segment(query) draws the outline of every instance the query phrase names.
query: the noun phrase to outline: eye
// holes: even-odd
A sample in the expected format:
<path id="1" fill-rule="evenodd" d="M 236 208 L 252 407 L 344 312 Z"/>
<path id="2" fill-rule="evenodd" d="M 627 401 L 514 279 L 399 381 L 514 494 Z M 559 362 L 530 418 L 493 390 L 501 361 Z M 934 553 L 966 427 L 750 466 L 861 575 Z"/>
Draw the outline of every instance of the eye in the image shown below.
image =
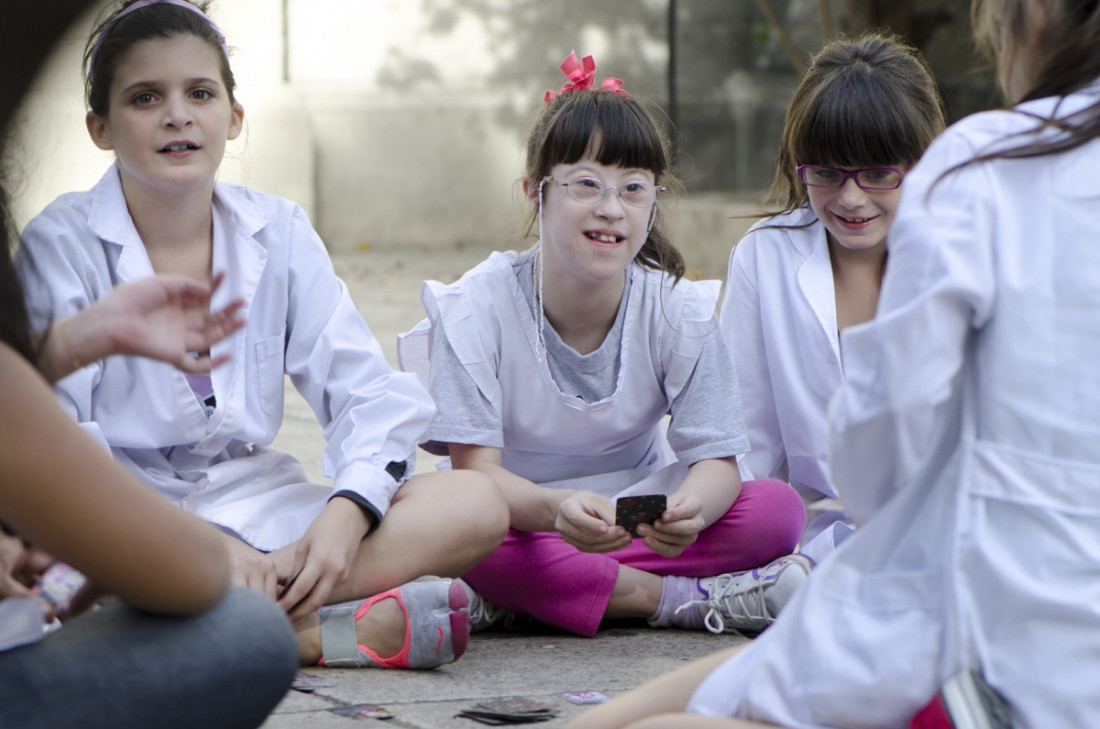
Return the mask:
<path id="1" fill-rule="evenodd" d="M 638 195 L 637 194 L 644 194 L 648 189 L 648 185 L 643 182 L 632 182 L 626 184 L 623 189 L 625 193 Z"/>
<path id="2" fill-rule="evenodd" d="M 875 182 L 883 182 L 892 179 L 895 173 L 889 170 L 879 169 L 874 169 L 870 170 L 866 170 L 864 174 L 868 180 Z"/>
<path id="3" fill-rule="evenodd" d="M 202 88 L 204 89 L 197 89 L 192 92 L 192 98 L 195 98 L 196 100 L 203 101 L 213 98 L 213 94 L 210 90 Z"/>
<path id="4" fill-rule="evenodd" d="M 132 99 L 132 103 L 136 105 L 147 105 L 153 103 L 156 98 L 151 92 L 142 92 L 135 95 Z"/>
<path id="5" fill-rule="evenodd" d="M 828 182 L 836 181 L 840 179 L 841 175 L 838 171 L 824 168 L 810 168 L 809 171 L 817 179 Z"/>
<path id="6" fill-rule="evenodd" d="M 570 184 L 594 190 L 598 190 L 602 188 L 602 184 L 597 180 L 593 178 L 579 178 Z"/>

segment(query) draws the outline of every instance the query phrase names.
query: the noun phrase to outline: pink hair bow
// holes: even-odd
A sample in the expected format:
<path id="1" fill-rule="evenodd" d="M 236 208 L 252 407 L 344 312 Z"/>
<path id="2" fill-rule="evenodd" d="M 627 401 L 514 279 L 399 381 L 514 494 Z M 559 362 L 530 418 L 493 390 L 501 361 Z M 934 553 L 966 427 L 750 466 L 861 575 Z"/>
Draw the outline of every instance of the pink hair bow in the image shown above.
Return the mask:
<path id="1" fill-rule="evenodd" d="M 595 63 L 591 54 L 579 60 L 573 50 L 565 60 L 560 67 L 568 79 L 557 92 L 549 89 L 544 96 L 544 102 L 549 103 L 559 96 L 579 90 L 590 89 L 594 85 L 595 69 Z M 613 92 L 629 98 L 629 94 L 621 88 L 623 80 L 618 78 L 610 77 L 602 82 L 600 88 L 605 91 Z"/>

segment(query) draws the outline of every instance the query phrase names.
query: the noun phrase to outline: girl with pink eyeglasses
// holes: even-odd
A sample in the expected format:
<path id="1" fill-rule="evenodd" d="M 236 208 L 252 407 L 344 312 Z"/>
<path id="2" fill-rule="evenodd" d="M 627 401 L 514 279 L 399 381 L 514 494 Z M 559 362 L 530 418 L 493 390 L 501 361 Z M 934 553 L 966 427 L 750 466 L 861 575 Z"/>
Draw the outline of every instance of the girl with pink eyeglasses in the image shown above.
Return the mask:
<path id="1" fill-rule="evenodd" d="M 787 480 L 804 497 L 811 518 L 799 551 L 820 563 L 853 531 L 826 470 L 826 412 L 829 399 L 845 378 L 839 331 L 873 318 L 887 257 L 887 234 L 901 195 L 904 174 L 945 125 L 936 85 L 917 51 L 888 36 L 873 34 L 854 39 L 830 41 L 815 57 L 790 103 L 782 133 L 772 194 L 782 211 L 754 225 L 732 251 L 720 321 L 735 360 L 751 450 L 742 463 L 754 477 Z"/>

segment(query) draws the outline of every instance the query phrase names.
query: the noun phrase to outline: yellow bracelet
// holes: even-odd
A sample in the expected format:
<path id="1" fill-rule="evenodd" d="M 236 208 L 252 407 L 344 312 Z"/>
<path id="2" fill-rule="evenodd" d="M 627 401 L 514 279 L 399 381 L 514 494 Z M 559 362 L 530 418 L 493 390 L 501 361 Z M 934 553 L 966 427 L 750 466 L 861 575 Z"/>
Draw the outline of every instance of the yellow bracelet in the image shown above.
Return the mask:
<path id="1" fill-rule="evenodd" d="M 66 318 L 59 323 L 58 328 L 59 334 L 63 348 L 70 360 L 75 370 L 79 370 L 86 366 L 80 359 L 75 352 L 69 339 L 67 330 L 70 319 Z"/>

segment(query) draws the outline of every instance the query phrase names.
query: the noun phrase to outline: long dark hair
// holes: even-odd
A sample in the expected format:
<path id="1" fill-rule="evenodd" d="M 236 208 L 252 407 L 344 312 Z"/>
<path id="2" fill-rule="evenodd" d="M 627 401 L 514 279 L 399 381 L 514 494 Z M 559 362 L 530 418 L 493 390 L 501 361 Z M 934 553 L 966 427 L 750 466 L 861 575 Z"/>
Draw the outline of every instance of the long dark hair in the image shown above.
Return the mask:
<path id="1" fill-rule="evenodd" d="M 800 163 L 856 168 L 914 164 L 946 124 L 941 98 L 931 72 L 918 51 L 895 36 L 883 33 L 869 33 L 854 39 L 840 39 L 829 42 L 814 56 L 788 107 L 779 147 L 777 169 L 767 200 L 780 208 L 769 214 L 793 211 L 809 203 L 807 193 L 795 170 Z"/>
<path id="2" fill-rule="evenodd" d="M 556 164 L 573 164 L 588 155 L 603 165 L 650 170 L 659 185 L 673 189 L 679 184 L 671 170 L 667 140 L 651 114 L 638 100 L 611 91 L 586 89 L 560 94 L 539 115 L 528 137 L 525 176 L 528 184 L 537 186 Z M 685 274 L 684 258 L 661 229 L 661 214 L 658 206 L 654 223 L 647 239 L 635 258 L 635 262 L 648 268 L 664 271 L 677 281 Z M 539 214 L 536 210 L 526 226 L 526 233 L 530 233 Z"/>
<path id="3" fill-rule="evenodd" d="M 6 71 L 0 75 L 0 160 L 5 161 L 0 166 L 0 183 L 7 184 L 11 173 L 7 163 L 10 141 L 9 123 L 40 67 L 54 49 L 54 45 L 81 11 L 91 4 L 91 0 L 56 0 L 48 10 L 31 4 L 14 4 L 4 10 L 5 22 L 0 25 L 0 58 Z M 0 186 L 0 309 L 0 341 L 11 347 L 33 364 L 37 361 L 36 349 L 31 335 L 23 290 L 12 260 L 13 248 L 17 240 L 9 213 L 8 196 Z"/>

